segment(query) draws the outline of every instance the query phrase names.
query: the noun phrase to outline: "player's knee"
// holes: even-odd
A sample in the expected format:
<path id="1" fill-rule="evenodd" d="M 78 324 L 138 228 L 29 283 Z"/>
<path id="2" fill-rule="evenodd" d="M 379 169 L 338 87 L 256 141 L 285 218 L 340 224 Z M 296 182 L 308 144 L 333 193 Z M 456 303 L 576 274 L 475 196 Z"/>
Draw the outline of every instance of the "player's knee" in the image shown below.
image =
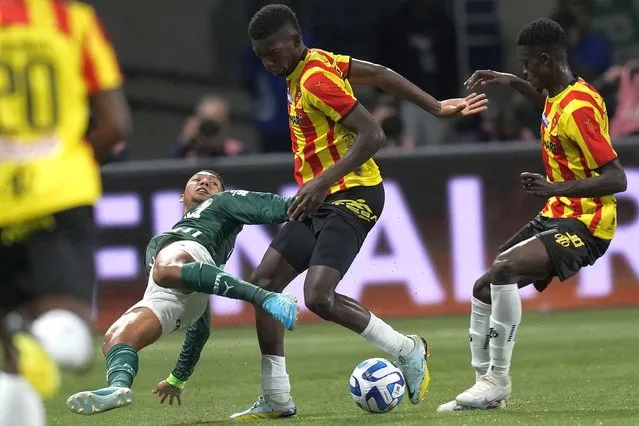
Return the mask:
<path id="1" fill-rule="evenodd" d="M 490 292 L 490 277 L 483 276 L 476 281 L 473 287 L 473 297 L 485 303 L 490 303 L 491 299 Z"/>
<path id="2" fill-rule="evenodd" d="M 87 323 L 76 314 L 68 310 L 56 309 L 44 313 L 33 322 L 31 330 L 34 336 L 38 339 L 49 354 L 61 367 L 76 370 L 84 370 L 91 362 L 93 358 L 93 339 L 92 332 Z"/>
<path id="3" fill-rule="evenodd" d="M 171 288 L 175 287 L 175 284 L 180 281 L 181 277 L 181 265 L 170 262 L 157 262 L 153 264 L 152 276 L 153 280 L 158 286 L 167 288 Z"/>
<path id="4" fill-rule="evenodd" d="M 499 255 L 495 260 L 491 268 L 490 281 L 494 284 L 514 283 L 517 282 L 518 270 L 518 266 L 516 260 L 509 256 Z"/>
<path id="5" fill-rule="evenodd" d="M 334 298 L 332 294 L 324 294 L 317 292 L 309 292 L 305 294 L 305 303 L 308 309 L 320 317 L 324 319 L 330 319 L 333 306 Z"/>

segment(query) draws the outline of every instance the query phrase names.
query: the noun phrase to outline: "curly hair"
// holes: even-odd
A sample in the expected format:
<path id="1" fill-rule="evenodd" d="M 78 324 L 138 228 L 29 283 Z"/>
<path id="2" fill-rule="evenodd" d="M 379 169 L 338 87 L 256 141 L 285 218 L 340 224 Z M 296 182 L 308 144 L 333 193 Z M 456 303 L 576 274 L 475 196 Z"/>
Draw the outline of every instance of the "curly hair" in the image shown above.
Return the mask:
<path id="1" fill-rule="evenodd" d="M 249 24 L 249 35 L 254 40 L 261 40 L 270 36 L 280 30 L 287 25 L 291 26 L 299 33 L 301 32 L 298 20 L 294 12 L 287 6 L 279 4 L 272 4 L 263 7 L 253 16 Z"/>
<path id="2" fill-rule="evenodd" d="M 567 47 L 567 36 L 560 24 L 553 20 L 548 18 L 539 18 L 529 23 L 521 29 L 517 37 L 516 43 L 518 46 L 541 47 L 552 49 L 558 51 L 565 51 Z"/>

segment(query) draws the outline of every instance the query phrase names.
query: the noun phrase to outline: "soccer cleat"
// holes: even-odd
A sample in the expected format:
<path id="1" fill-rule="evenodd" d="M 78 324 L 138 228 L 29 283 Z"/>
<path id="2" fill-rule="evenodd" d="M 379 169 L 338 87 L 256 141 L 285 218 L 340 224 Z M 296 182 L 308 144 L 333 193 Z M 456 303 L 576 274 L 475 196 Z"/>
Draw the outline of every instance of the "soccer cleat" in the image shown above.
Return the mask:
<path id="1" fill-rule="evenodd" d="M 134 395 L 131 389 L 122 387 L 107 387 L 100 390 L 79 392 L 69 397 L 66 402 L 67 407 L 75 413 L 85 415 L 91 415 L 100 413 L 105 411 L 130 405 L 134 400 Z"/>
<path id="2" fill-rule="evenodd" d="M 456 402 L 460 405 L 471 408 L 479 409 L 496 408 L 504 400 L 504 405 L 512 391 L 512 385 L 509 377 L 498 377 L 489 373 L 483 376 L 470 388 L 460 394 L 456 398 Z"/>
<path id="3" fill-rule="evenodd" d="M 255 403 L 248 409 L 242 412 L 236 413 L 230 416 L 230 419 L 236 421 L 248 421 L 266 419 L 271 419 L 291 417 L 297 414 L 296 406 L 292 398 L 285 404 L 279 404 L 271 400 L 267 397 L 260 395 Z"/>
<path id="4" fill-rule="evenodd" d="M 424 399 L 427 392 L 430 381 L 430 376 L 427 364 L 427 359 L 430 355 L 427 341 L 420 337 L 412 334 L 410 338 L 414 340 L 415 346 L 413 350 L 407 355 L 398 357 L 398 366 L 402 373 L 406 382 L 408 392 L 411 403 L 417 404 Z"/>
<path id="5" fill-rule="evenodd" d="M 58 366 L 36 339 L 26 331 L 27 324 L 23 316 L 15 312 L 8 313 L 0 324 L 0 336 L 8 345 L 8 350 L 11 356 L 15 357 L 18 373 L 23 376 L 42 398 L 51 398 L 58 392 L 61 382 Z"/>
<path id="6" fill-rule="evenodd" d="M 458 404 L 456 400 L 452 400 L 439 406 L 436 411 L 439 413 L 451 412 L 460 411 L 464 411 L 476 409 L 476 408 L 465 406 Z M 501 400 L 494 403 L 487 407 L 487 409 L 501 409 L 505 408 L 506 404 L 506 400 Z"/>
<path id="7" fill-rule="evenodd" d="M 269 313 L 277 320 L 283 323 L 283 324 L 287 329 L 292 330 L 295 326 L 299 312 L 296 299 L 291 295 L 287 293 L 280 294 L 275 294 L 268 298 L 263 302 L 262 309 Z"/>

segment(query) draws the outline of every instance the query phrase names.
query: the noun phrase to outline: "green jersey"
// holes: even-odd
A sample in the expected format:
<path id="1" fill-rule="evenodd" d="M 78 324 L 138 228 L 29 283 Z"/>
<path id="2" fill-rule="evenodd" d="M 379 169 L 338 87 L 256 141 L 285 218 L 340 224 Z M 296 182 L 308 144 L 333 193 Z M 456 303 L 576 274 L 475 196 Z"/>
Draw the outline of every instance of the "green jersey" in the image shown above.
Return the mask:
<path id="1" fill-rule="evenodd" d="M 237 236 L 242 229 L 244 224 L 264 224 L 281 223 L 287 220 L 287 210 L 294 201 L 294 197 L 288 198 L 281 197 L 276 194 L 235 190 L 220 193 L 204 201 L 186 212 L 181 220 L 169 231 L 158 235 L 151 239 L 146 249 L 145 261 L 147 274 L 149 273 L 153 260 L 159 251 L 170 242 L 178 240 L 191 240 L 199 243 L 207 249 L 218 266 L 224 265 L 232 253 Z"/>
<path id="2" fill-rule="evenodd" d="M 146 251 L 146 267 L 149 274 L 153 260 L 159 251 L 170 242 L 180 240 L 189 240 L 198 242 L 207 249 L 218 266 L 224 265 L 232 253 L 236 238 L 244 224 L 261 224 L 280 223 L 287 220 L 287 211 L 294 201 L 294 197 L 284 198 L 274 194 L 243 191 L 225 191 L 206 200 L 186 212 L 181 220 L 169 231 L 156 236 L 148 243 Z M 210 308 L 207 304 L 207 309 L 198 321 L 187 328 L 185 340 L 172 374 L 176 378 L 185 381 L 190 377 L 200 357 L 201 352 L 210 335 Z"/>

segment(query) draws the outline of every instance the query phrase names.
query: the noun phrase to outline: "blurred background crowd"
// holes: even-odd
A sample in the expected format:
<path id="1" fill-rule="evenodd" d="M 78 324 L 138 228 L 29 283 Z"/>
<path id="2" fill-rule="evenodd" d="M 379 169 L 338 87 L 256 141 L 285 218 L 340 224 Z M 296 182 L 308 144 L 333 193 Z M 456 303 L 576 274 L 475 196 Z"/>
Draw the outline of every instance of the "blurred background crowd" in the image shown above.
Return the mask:
<path id="1" fill-rule="evenodd" d="M 93 0 L 116 46 L 126 79 L 126 89 L 134 116 L 134 143 L 121 142 L 113 153 L 113 160 L 172 158 L 192 159 L 262 153 L 290 152 L 285 80 L 268 74 L 252 51 L 246 28 L 251 15 L 265 3 L 285 3 L 297 12 L 307 45 L 387 65 L 439 99 L 464 96 L 463 83 L 475 69 L 492 69 L 520 73 L 515 53 L 515 37 L 520 27 L 535 17 L 548 16 L 558 21 L 567 31 L 571 68 L 600 90 L 606 100 L 614 138 L 639 133 L 639 2 L 630 0 L 538 0 L 534 2 L 507 0 L 389 0 L 374 2 L 359 0 L 184 0 L 177 10 L 172 0 L 155 0 L 153 18 L 147 18 L 148 2 L 141 0 L 118 2 Z M 530 143 L 538 139 L 540 112 L 511 91 L 490 88 L 491 103 L 487 112 L 471 120 L 439 120 L 409 103 L 400 102 L 384 93 L 355 87 L 358 98 L 380 122 L 390 141 L 385 150 L 404 151 L 461 143 Z"/>

